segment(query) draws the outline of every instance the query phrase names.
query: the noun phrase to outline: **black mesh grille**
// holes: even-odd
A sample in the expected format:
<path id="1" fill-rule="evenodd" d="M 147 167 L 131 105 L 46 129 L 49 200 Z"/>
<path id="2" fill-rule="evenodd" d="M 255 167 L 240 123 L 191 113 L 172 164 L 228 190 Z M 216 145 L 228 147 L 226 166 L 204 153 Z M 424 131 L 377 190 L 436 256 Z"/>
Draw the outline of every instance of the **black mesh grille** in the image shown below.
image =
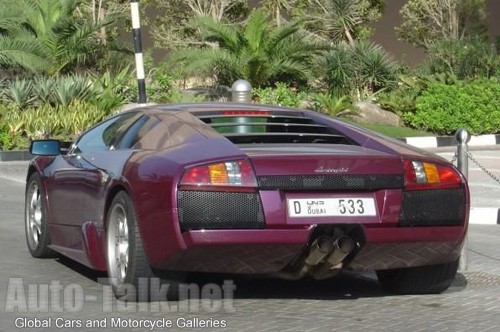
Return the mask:
<path id="1" fill-rule="evenodd" d="M 465 211 L 465 202 L 464 191 L 461 189 L 446 189 L 418 191 L 408 191 L 403 193 L 403 203 L 400 218 L 400 226 L 449 226 L 460 225 L 463 223 Z"/>
<path id="2" fill-rule="evenodd" d="M 388 189 L 402 189 L 404 184 L 402 175 L 345 175 L 331 174 L 333 175 L 313 175 L 291 176 L 262 176 L 258 178 L 259 189 L 271 189 L 288 190 L 292 191 L 297 190 L 365 190 Z"/>
<path id="3" fill-rule="evenodd" d="M 236 193 L 220 192 L 198 191 L 178 191 L 178 205 L 181 230 L 184 231 L 191 229 L 256 229 L 264 227 L 264 219 L 261 205 L 258 193 Z"/>

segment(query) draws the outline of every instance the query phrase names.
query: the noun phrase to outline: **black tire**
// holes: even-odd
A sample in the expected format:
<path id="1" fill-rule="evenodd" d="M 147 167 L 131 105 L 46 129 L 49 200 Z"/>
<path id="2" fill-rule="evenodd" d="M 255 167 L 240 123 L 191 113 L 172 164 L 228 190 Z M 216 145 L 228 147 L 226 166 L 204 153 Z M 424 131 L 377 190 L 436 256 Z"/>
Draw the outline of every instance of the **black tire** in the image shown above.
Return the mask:
<path id="1" fill-rule="evenodd" d="M 126 192 L 122 191 L 117 194 L 113 199 L 108 211 L 106 221 L 106 256 L 108 275 L 116 298 L 123 301 L 142 301 L 175 300 L 178 298 L 178 290 L 179 286 L 177 281 L 170 280 L 170 281 L 158 279 L 152 269 L 145 254 L 135 212 L 132 201 Z M 114 266 L 113 261 L 117 261 L 117 257 L 120 253 L 119 250 L 120 244 L 112 243 L 116 237 L 119 225 L 117 229 L 117 223 L 122 214 L 125 219 L 127 227 L 127 234 L 118 234 L 120 239 L 127 237 L 128 244 L 127 246 L 128 250 L 121 256 L 127 256 L 124 271 L 119 263 L 120 267 Z M 151 290 L 150 284 L 160 283 L 165 289 L 168 283 L 168 290 L 164 293 L 157 293 Z"/>
<path id="2" fill-rule="evenodd" d="M 417 267 L 377 271 L 377 275 L 382 288 L 386 291 L 398 294 L 437 294 L 442 292 L 449 288 L 455 278 L 459 261 L 452 262 L 443 264 Z"/>
<path id="3" fill-rule="evenodd" d="M 27 183 L 25 193 L 25 233 L 27 245 L 31 255 L 36 258 L 46 258 L 55 256 L 55 252 L 48 247 L 51 244 L 47 221 L 46 203 L 43 197 L 44 189 L 39 173 L 33 173 L 30 177 Z"/>

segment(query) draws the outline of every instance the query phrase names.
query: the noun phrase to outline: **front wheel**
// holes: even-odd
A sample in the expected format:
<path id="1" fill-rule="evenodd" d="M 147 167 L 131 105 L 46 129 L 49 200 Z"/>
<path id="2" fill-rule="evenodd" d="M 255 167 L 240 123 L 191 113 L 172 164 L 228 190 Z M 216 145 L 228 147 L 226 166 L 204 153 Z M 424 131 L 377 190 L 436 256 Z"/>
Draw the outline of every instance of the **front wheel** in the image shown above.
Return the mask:
<path id="1" fill-rule="evenodd" d="M 383 289 L 391 293 L 404 294 L 435 294 L 443 292 L 450 287 L 455 277 L 459 262 L 458 260 L 443 264 L 416 267 L 388 270 L 380 270 L 376 272 Z"/>
<path id="2" fill-rule="evenodd" d="M 107 216 L 107 230 L 106 234 L 107 244 L 107 267 L 111 285 L 117 298 L 125 301 L 150 300 L 157 300 L 158 295 L 152 291 L 151 285 L 155 276 L 145 254 L 135 213 L 132 201 L 128 195 L 122 191 L 115 196 L 110 206 Z M 178 283 L 170 281 L 168 285 L 168 292 L 163 297 L 174 300 L 177 295 Z"/>

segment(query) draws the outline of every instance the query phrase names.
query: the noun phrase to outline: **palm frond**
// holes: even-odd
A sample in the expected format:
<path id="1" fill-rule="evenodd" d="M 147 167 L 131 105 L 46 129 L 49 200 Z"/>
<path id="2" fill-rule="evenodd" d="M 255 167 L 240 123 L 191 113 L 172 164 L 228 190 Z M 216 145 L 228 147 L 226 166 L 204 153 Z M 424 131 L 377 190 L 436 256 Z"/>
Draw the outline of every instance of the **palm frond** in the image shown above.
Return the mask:
<path id="1" fill-rule="evenodd" d="M 265 40 L 267 33 L 267 18 L 262 10 L 254 10 L 250 15 L 246 23 L 244 31 L 243 36 L 248 46 L 252 51 L 256 53 L 264 47 Z"/>
<path id="2" fill-rule="evenodd" d="M 294 21 L 278 27 L 268 21 L 265 13 L 260 10 L 254 10 L 242 27 L 227 25 L 209 18 L 203 18 L 200 25 L 201 33 L 206 42 L 218 41 L 218 46 L 197 48 L 192 47 L 179 50 L 171 54 L 170 60 L 184 68 L 186 72 L 197 76 L 201 74 L 215 77 L 219 84 L 231 84 L 233 79 L 247 79 L 255 87 L 271 85 L 283 78 L 303 81 L 311 78 L 313 69 L 312 62 L 315 56 L 320 54 L 325 46 L 309 39 L 300 28 L 302 23 Z"/>
<path id="3" fill-rule="evenodd" d="M 0 37 L 0 66 L 17 66 L 32 71 L 36 71 L 45 70 L 50 67 L 51 62 L 50 62 L 47 50 L 35 39 L 28 39 L 22 40 L 16 39 L 12 39 L 8 37 Z"/>
<path id="4" fill-rule="evenodd" d="M 298 33 L 301 27 L 301 21 L 294 21 L 286 24 L 278 28 L 273 29 L 269 34 L 267 38 L 266 48 L 270 49 L 274 49 L 277 45 L 285 40 L 289 37 Z"/>
<path id="5" fill-rule="evenodd" d="M 242 42 L 242 40 L 239 34 L 238 28 L 232 25 L 229 25 L 219 21 L 217 21 L 212 18 L 208 16 L 205 16 L 196 18 L 193 22 L 194 25 L 201 29 L 201 33 L 204 40 L 211 42 L 217 42 L 220 47 L 229 49 L 233 50 L 237 50 Z"/>

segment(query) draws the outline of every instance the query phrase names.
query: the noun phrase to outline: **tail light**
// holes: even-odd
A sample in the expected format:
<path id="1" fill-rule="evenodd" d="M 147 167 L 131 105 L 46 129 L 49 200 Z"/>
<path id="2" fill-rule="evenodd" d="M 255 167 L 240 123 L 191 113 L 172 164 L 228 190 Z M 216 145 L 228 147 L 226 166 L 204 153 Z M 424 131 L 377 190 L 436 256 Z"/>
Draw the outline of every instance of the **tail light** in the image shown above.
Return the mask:
<path id="1" fill-rule="evenodd" d="M 271 113 L 268 111 L 264 111 L 260 110 L 256 111 L 248 110 L 239 111 L 236 110 L 232 111 L 222 111 L 221 114 L 224 115 L 241 116 L 260 115 L 268 115 Z"/>
<path id="2" fill-rule="evenodd" d="M 187 169 L 182 176 L 180 182 L 181 189 L 186 190 L 202 190 L 221 191 L 225 190 L 236 191 L 254 191 L 257 186 L 256 178 L 252 166 L 248 160 L 242 159 L 243 160 L 230 161 L 208 164 Z"/>
<path id="3" fill-rule="evenodd" d="M 405 190 L 444 189 L 459 188 L 462 183 L 462 179 L 458 171 L 453 167 L 421 161 L 416 161 L 404 160 L 405 182 Z"/>

